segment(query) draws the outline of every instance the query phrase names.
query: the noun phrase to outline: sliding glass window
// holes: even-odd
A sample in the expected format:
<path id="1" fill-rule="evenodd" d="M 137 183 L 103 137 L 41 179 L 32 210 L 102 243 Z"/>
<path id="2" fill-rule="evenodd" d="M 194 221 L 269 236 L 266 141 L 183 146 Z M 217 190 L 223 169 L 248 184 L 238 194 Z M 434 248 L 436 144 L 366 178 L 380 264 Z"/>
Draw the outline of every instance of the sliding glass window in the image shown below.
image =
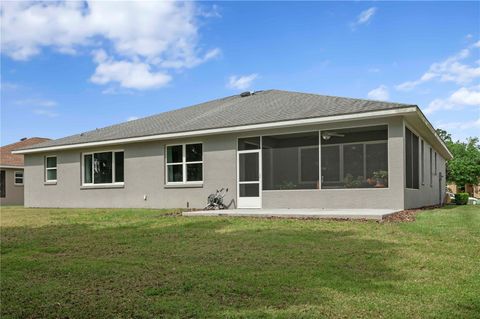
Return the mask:
<path id="1" fill-rule="evenodd" d="M 263 190 L 307 189 L 319 189 L 319 132 L 307 132 L 302 133 L 265 136 L 262 137 L 262 162 L 263 184 Z M 249 145 L 256 144 L 253 140 Z"/>
<path id="2" fill-rule="evenodd" d="M 321 165 L 322 189 L 355 188 L 381 188 L 388 187 L 388 128 L 386 124 L 380 126 L 364 127 L 323 131 L 321 133 Z"/>
<path id="3" fill-rule="evenodd" d="M 124 151 L 109 151 L 107 152 L 87 153 L 83 154 L 83 185 L 94 184 L 122 184 L 124 181 Z"/>

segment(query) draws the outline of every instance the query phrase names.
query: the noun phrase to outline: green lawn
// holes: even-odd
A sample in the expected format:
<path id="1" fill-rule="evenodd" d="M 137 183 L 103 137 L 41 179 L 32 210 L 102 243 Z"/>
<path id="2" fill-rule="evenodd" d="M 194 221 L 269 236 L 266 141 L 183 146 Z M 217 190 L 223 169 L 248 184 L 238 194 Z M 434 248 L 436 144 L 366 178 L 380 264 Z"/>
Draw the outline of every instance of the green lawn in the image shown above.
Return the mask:
<path id="1" fill-rule="evenodd" d="M 316 318 L 320 317 L 455 318 L 480 317 L 480 207 L 464 206 L 424 211 L 411 223 L 385 223 L 349 221 L 182 217 L 174 212 L 157 210 L 49 209 L 1 208 L 1 318 L 160 318 L 217 318 Z"/>

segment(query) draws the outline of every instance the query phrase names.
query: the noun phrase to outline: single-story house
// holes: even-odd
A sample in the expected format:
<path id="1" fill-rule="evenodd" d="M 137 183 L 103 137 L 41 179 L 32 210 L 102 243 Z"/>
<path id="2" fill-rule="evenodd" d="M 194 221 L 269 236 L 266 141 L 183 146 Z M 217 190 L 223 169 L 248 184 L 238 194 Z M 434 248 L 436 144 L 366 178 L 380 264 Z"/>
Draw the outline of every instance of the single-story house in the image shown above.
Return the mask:
<path id="1" fill-rule="evenodd" d="M 394 103 L 274 90 L 266 90 L 227 97 L 23 148 L 16 153 L 25 155 L 25 205 L 33 207 L 136 207 L 159 208 L 204 208 L 209 194 L 222 187 L 230 189 L 224 200 L 233 208 L 375 208 L 402 209 L 439 204 L 444 197 L 445 183 L 445 161 L 453 157 L 417 105 Z"/>
<path id="2" fill-rule="evenodd" d="M 12 150 L 19 148 L 26 147 L 47 141 L 50 139 L 34 137 L 32 138 L 23 138 L 18 142 L 0 147 L 0 206 L 13 205 L 24 205 L 24 156 L 19 154 L 12 154 Z"/>

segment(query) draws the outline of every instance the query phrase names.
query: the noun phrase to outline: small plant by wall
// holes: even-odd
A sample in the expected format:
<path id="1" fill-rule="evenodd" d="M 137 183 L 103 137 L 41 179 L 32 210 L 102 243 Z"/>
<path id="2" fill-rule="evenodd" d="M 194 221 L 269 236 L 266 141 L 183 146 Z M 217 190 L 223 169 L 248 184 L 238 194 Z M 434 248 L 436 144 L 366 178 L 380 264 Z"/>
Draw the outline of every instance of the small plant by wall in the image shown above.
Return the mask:
<path id="1" fill-rule="evenodd" d="M 455 203 L 458 205 L 466 205 L 468 203 L 469 195 L 468 193 L 459 193 L 455 194 Z"/>

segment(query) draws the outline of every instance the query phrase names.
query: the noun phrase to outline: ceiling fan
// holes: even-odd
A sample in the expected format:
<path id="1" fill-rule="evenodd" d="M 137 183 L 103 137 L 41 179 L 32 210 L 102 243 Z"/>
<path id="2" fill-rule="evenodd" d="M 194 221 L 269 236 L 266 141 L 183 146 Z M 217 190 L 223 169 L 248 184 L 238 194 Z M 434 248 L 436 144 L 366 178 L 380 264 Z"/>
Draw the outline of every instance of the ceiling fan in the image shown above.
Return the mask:
<path id="1" fill-rule="evenodd" d="M 326 141 L 327 141 L 332 137 L 343 137 L 346 135 L 344 134 L 333 132 L 325 132 L 323 133 L 322 134 L 322 138 Z"/>

